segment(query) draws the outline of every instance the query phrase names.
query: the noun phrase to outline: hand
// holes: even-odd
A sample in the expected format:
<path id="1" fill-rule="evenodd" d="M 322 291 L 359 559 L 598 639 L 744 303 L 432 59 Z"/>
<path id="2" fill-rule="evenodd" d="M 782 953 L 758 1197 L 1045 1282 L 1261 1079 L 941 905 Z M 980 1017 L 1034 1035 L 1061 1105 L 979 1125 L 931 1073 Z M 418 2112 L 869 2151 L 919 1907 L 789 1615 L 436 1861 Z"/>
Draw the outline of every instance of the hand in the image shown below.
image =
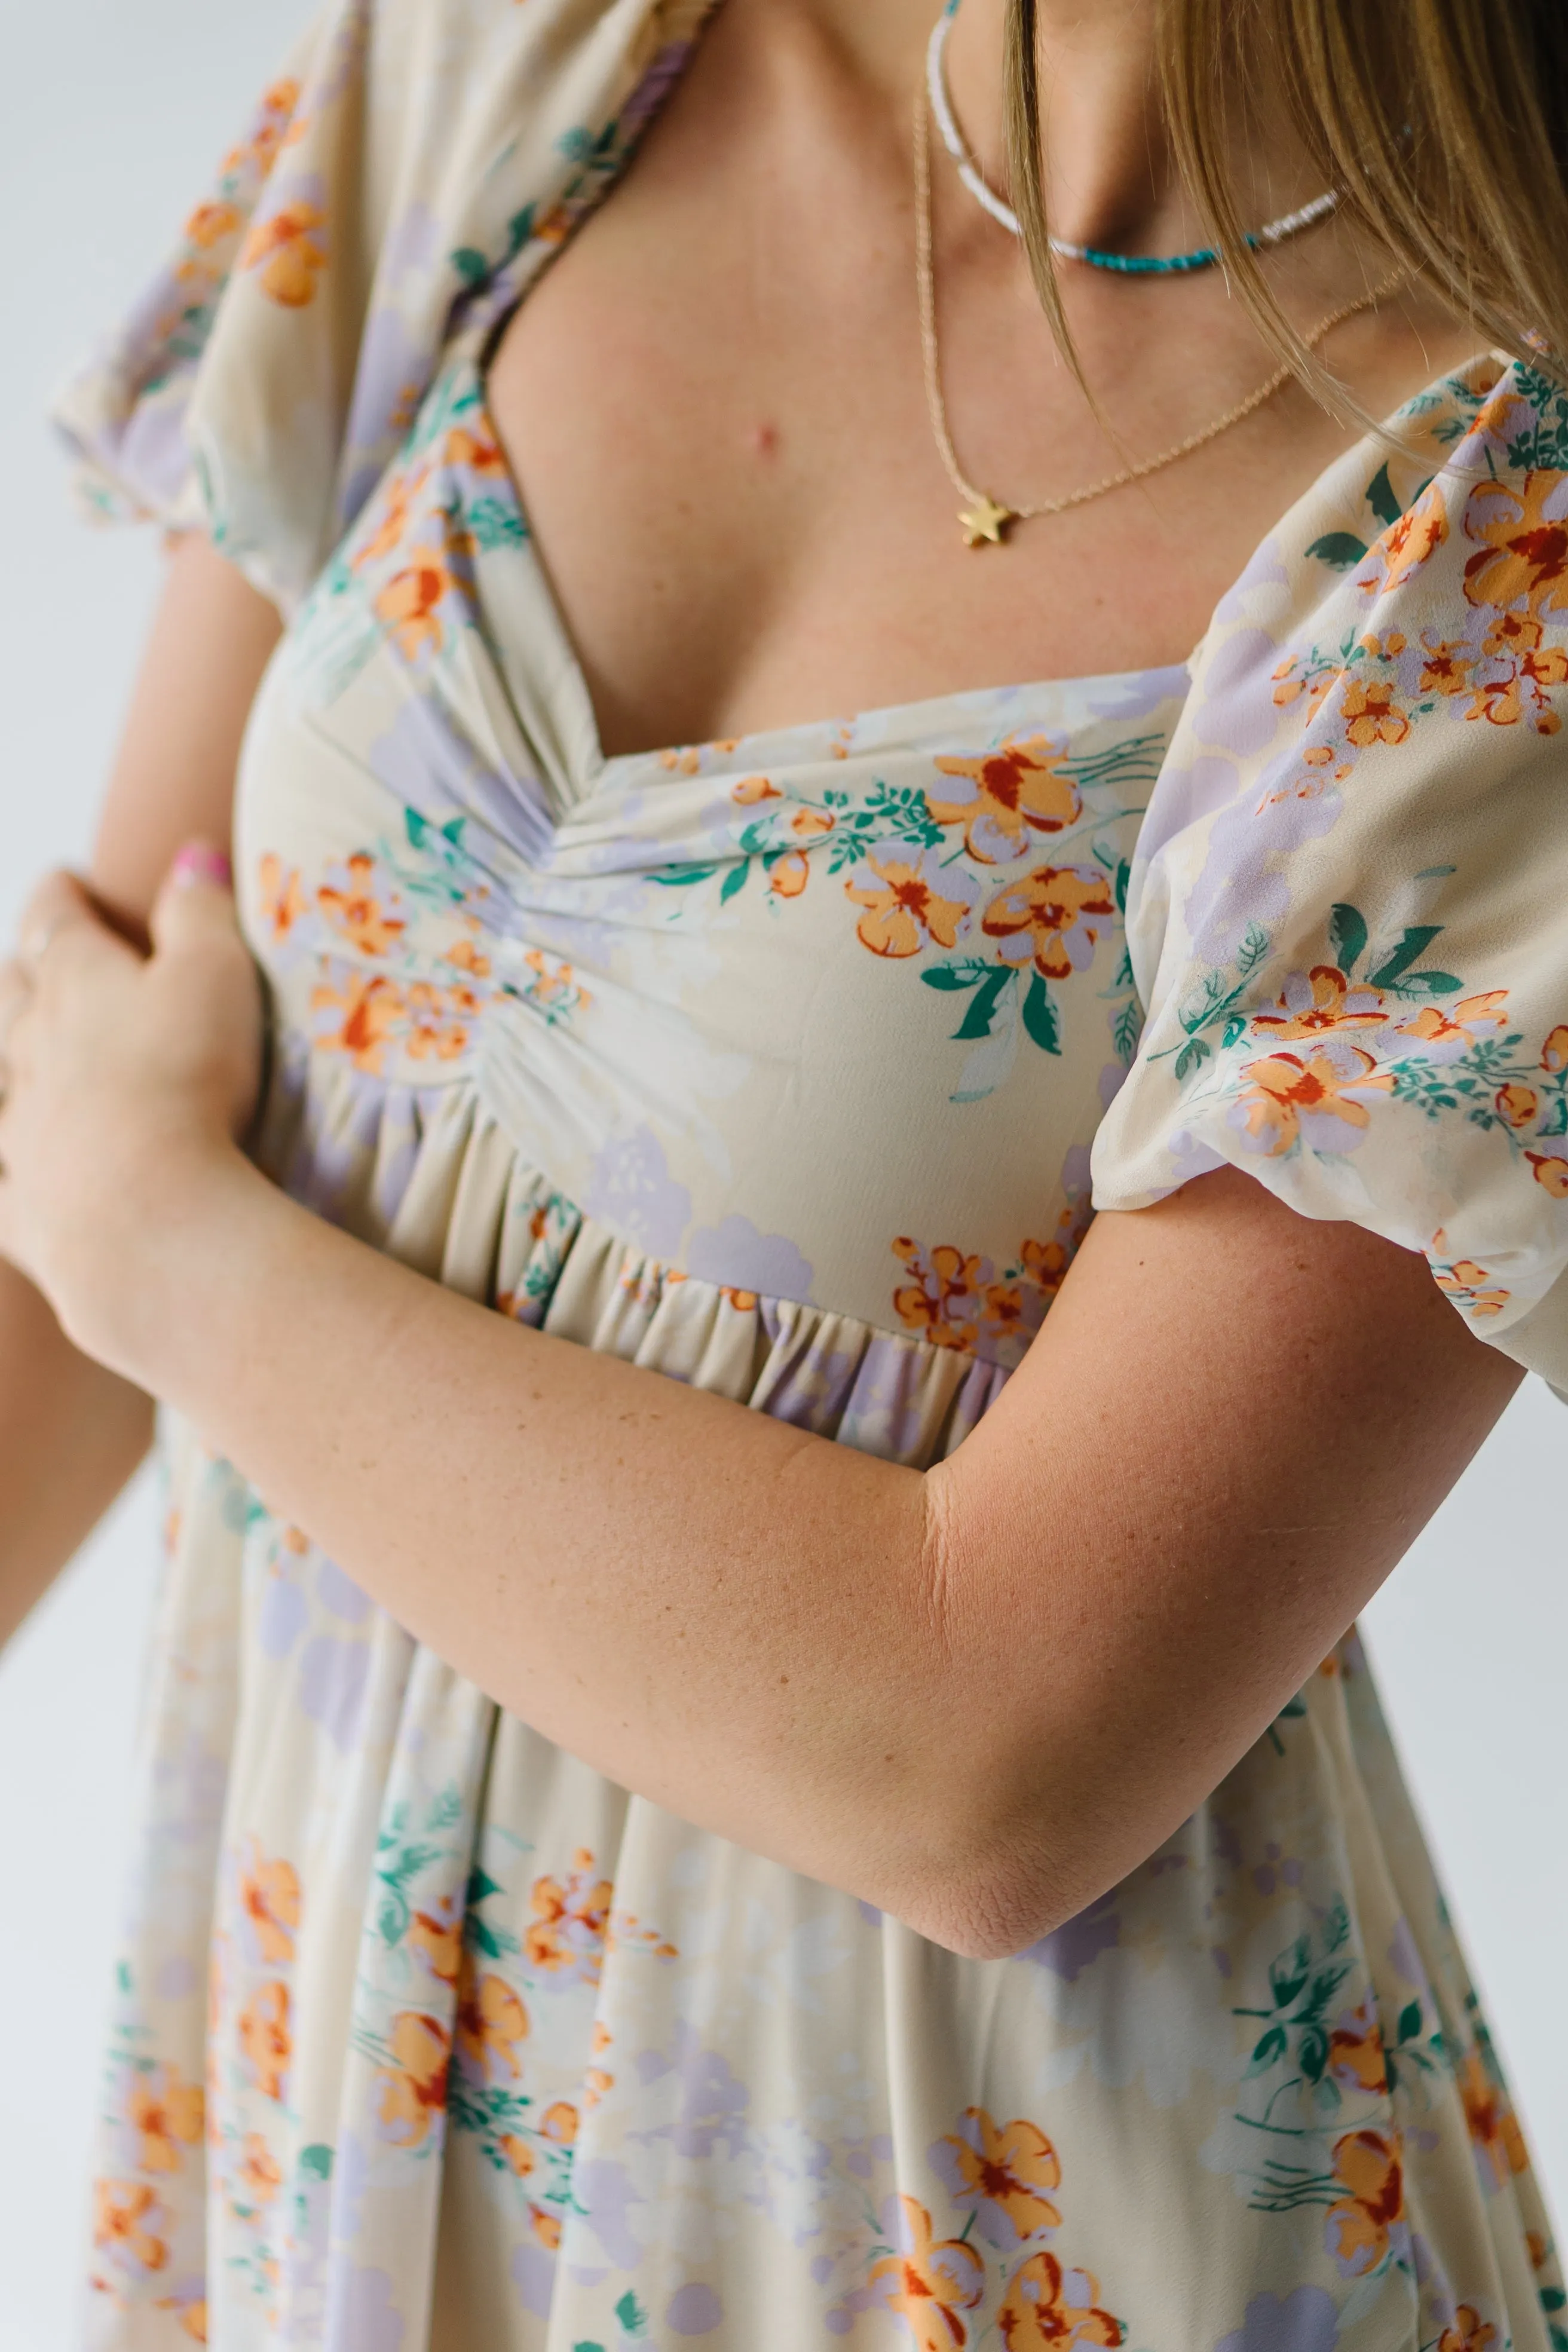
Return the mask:
<path id="1" fill-rule="evenodd" d="M 0 1250 L 48 1297 L 68 1335 L 86 1351 L 113 1360 L 116 1323 L 199 1183 L 239 1158 L 238 1144 L 256 1112 L 262 1037 L 260 983 L 236 922 L 226 858 L 200 844 L 188 844 L 174 861 L 152 915 L 152 953 L 144 958 L 109 928 L 79 880 L 58 872 L 41 883 L 24 915 L 20 952 L 0 967 Z"/>

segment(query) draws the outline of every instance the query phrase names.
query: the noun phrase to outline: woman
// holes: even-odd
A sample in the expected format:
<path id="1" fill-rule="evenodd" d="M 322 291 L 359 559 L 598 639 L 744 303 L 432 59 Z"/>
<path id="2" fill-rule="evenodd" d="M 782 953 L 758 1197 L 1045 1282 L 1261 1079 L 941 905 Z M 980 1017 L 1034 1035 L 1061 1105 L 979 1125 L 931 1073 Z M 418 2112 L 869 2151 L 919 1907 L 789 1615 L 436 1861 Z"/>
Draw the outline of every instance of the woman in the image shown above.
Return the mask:
<path id="1" fill-rule="evenodd" d="M 120 2347 L 1561 2347 L 1562 2279 L 1522 2142 L 1349 1626 L 1532 1365 L 1568 1383 L 1568 1004 L 1556 734 L 1568 697 L 1563 37 L 1544 6 L 1174 10 L 1161 81 L 1155 10 L 971 0 L 935 28 L 911 0 L 334 0 L 190 226 L 177 262 L 65 409 L 94 494 L 181 534 L 88 889 L 46 882 L 3 986 L 6 1384 L 35 1467 L 9 1494 L 14 1612 L 104 1504 L 169 1403 L 170 1553 L 145 1762 L 145 1822 L 104 2101 L 89 2341 Z"/>

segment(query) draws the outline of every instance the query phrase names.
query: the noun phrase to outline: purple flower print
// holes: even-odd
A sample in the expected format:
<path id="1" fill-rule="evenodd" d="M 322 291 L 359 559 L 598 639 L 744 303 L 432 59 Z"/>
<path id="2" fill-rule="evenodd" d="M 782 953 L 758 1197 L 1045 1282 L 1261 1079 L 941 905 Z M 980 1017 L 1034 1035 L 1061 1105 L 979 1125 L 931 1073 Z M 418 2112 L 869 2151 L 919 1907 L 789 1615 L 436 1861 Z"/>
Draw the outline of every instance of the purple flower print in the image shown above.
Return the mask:
<path id="1" fill-rule="evenodd" d="M 1338 2340 L 1337 2311 L 1332 2298 L 1321 2285 L 1302 2284 L 1282 2297 L 1266 2292 L 1249 2301 L 1242 2326 L 1218 2340 L 1214 2352 L 1331 2352 Z"/>
<path id="2" fill-rule="evenodd" d="M 685 1268 L 690 1276 L 724 1286 L 809 1304 L 814 1269 L 786 1236 L 764 1234 L 746 1217 L 733 1213 L 715 1227 L 700 1228 L 692 1235 L 685 1254 Z"/>

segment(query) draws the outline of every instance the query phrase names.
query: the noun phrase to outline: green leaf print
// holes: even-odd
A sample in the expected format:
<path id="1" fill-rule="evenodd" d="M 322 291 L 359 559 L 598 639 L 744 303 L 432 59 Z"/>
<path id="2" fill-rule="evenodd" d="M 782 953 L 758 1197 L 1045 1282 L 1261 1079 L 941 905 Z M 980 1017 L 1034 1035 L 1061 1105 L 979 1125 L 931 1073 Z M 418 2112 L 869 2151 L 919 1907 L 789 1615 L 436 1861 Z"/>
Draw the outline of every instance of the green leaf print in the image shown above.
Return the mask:
<path id="1" fill-rule="evenodd" d="M 635 2293 L 628 2290 L 615 2306 L 616 2317 L 624 2330 L 631 2336 L 645 2335 L 648 2324 L 647 2313 L 640 2305 Z"/>
<path id="2" fill-rule="evenodd" d="M 962 959 L 951 963 L 938 965 L 921 971 L 920 977 L 925 985 L 943 992 L 956 992 L 974 987 L 996 968 L 981 959 Z"/>
<path id="3" fill-rule="evenodd" d="M 1369 975 L 1371 985 L 1383 987 L 1393 986 L 1440 933 L 1443 926 L 1418 926 L 1408 927 L 1397 946 L 1381 965 Z"/>
<path id="4" fill-rule="evenodd" d="M 1207 1042 L 1193 1036 L 1184 1046 L 1175 1062 L 1174 1074 L 1179 1084 L 1210 1057 L 1212 1050 Z"/>
<path id="5" fill-rule="evenodd" d="M 1282 2027 L 1275 2026 L 1268 2030 L 1255 2045 L 1247 2069 L 1247 2075 L 1252 2076 L 1266 2071 L 1284 2054 L 1288 2046 L 1288 2038 Z"/>
<path id="6" fill-rule="evenodd" d="M 1329 940 L 1339 968 L 1348 981 L 1368 943 L 1368 926 L 1357 908 L 1346 903 L 1337 903 L 1331 908 L 1329 927 Z"/>
<path id="7" fill-rule="evenodd" d="M 717 865 L 671 867 L 656 873 L 652 877 L 665 887 L 689 887 L 710 880 L 718 870 Z"/>
<path id="8" fill-rule="evenodd" d="M 1366 501 L 1384 526 L 1391 526 L 1399 520 L 1404 510 L 1392 488 L 1386 461 L 1368 487 L 1365 494 Z"/>
<path id="9" fill-rule="evenodd" d="M 1397 2029 L 1398 2040 L 1402 2042 L 1414 2039 L 1420 2032 L 1422 2014 L 1421 2002 L 1417 2000 L 1407 2004 L 1401 2013 Z"/>
<path id="10" fill-rule="evenodd" d="M 1131 1066 L 1135 1056 L 1142 1027 L 1142 1010 L 1135 997 L 1121 1008 L 1113 1024 L 1112 1034 L 1114 1049 L 1124 1065 Z"/>
<path id="11" fill-rule="evenodd" d="M 996 967 L 978 986 L 958 1030 L 953 1033 L 954 1041 L 965 1041 L 986 1037 L 992 1034 L 993 1021 L 1001 999 L 1010 989 L 1017 975 L 1012 967 Z"/>
<path id="12" fill-rule="evenodd" d="M 1237 953 L 1236 969 L 1244 981 L 1262 963 L 1269 950 L 1270 936 L 1257 921 L 1249 922 Z"/>
<path id="13" fill-rule="evenodd" d="M 751 862 L 749 857 L 732 867 L 726 876 L 719 894 L 721 907 L 735 898 L 743 889 L 751 870 Z"/>
<path id="14" fill-rule="evenodd" d="M 1516 369 L 1515 381 L 1519 393 L 1535 412 L 1534 425 L 1506 446 L 1509 465 L 1518 469 L 1561 468 L 1568 465 L 1568 395 L 1555 380 L 1536 370 L 1523 366 Z"/>
<path id="15" fill-rule="evenodd" d="M 331 2145 L 314 2144 L 301 2150 L 298 2162 L 299 2172 L 303 2179 L 325 2181 L 331 2179 L 333 2167 L 334 2154 Z"/>
<path id="16" fill-rule="evenodd" d="M 1026 1031 L 1037 1045 L 1047 1053 L 1058 1055 L 1060 1052 L 1060 1033 L 1058 1017 L 1047 986 L 1042 976 L 1037 971 L 1031 977 L 1022 1008 L 1022 1018 Z"/>
<path id="17" fill-rule="evenodd" d="M 1365 543 L 1347 532 L 1332 532 L 1321 536 L 1309 546 L 1306 552 L 1336 569 L 1344 570 L 1352 568 L 1363 559 L 1367 551 Z"/>

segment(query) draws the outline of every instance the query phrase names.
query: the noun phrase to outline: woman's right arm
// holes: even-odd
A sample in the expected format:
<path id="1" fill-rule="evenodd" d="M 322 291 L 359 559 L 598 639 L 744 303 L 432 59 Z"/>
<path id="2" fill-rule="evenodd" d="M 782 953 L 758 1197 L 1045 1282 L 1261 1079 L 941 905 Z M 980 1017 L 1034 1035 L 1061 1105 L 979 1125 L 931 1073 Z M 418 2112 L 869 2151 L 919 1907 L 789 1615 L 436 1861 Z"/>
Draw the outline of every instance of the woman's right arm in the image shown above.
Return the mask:
<path id="1" fill-rule="evenodd" d="M 276 610 L 202 537 L 176 542 L 101 816 L 88 877 L 105 908 L 125 931 L 141 940 L 157 887 L 178 845 L 195 835 L 227 846 L 237 760 L 249 708 L 281 626 Z M 151 1444 L 153 1408 L 150 1398 L 79 1352 L 64 1337 L 47 1302 L 11 1265 L 0 1261 L 0 1645 L 5 1642 L 123 1487 Z"/>

